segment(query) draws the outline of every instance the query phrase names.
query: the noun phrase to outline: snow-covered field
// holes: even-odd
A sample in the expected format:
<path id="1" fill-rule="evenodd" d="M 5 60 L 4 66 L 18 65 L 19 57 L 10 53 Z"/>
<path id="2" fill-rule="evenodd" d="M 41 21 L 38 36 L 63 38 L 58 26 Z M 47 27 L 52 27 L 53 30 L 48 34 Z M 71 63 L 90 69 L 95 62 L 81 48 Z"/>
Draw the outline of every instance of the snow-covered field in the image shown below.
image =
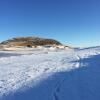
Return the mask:
<path id="1" fill-rule="evenodd" d="M 100 98 L 100 67 L 100 54 L 100 47 L 93 47 L 95 48 L 76 49 L 70 50 L 52 51 L 54 52 L 42 51 L 27 51 L 27 54 L 24 50 L 24 52 L 12 51 L 13 52 L 7 51 L 0 51 L 0 100 L 99 100 Z"/>

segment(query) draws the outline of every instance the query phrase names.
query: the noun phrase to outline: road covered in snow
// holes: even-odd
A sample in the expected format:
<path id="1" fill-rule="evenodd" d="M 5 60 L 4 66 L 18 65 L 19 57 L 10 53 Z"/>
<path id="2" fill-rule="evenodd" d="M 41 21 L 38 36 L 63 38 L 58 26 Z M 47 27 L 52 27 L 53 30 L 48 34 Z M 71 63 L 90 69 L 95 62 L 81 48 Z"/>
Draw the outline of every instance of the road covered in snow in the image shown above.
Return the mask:
<path id="1" fill-rule="evenodd" d="M 26 53 L 18 52 L 0 51 L 0 99 L 3 100 L 95 100 L 99 100 L 100 96 L 100 77 L 99 79 L 100 74 L 100 70 L 99 65 L 100 67 L 100 60 L 99 62 L 100 56 L 100 47 L 93 47 L 95 48 L 76 49 L 70 50 L 52 51 L 54 52 L 42 51 L 33 51 Z"/>

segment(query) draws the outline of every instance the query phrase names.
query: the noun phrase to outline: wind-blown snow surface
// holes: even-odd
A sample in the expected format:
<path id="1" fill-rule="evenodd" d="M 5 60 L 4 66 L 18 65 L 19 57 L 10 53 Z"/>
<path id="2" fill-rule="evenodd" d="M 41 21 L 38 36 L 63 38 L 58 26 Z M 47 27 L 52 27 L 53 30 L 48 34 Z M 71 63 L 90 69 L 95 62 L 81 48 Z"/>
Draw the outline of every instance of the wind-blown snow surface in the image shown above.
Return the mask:
<path id="1" fill-rule="evenodd" d="M 62 50 L 63 51 L 53 52 L 46 52 L 40 51 L 34 52 L 36 51 L 25 53 L 11 52 L 5 51 L 1 51 L 0 54 L 0 99 L 3 100 L 99 100 L 100 98 L 100 77 L 99 79 L 100 73 L 100 67 L 99 69 L 100 64 L 99 60 L 100 58 L 99 53 L 100 55 L 100 47 L 96 47 L 94 48 L 78 49 L 66 51 Z"/>

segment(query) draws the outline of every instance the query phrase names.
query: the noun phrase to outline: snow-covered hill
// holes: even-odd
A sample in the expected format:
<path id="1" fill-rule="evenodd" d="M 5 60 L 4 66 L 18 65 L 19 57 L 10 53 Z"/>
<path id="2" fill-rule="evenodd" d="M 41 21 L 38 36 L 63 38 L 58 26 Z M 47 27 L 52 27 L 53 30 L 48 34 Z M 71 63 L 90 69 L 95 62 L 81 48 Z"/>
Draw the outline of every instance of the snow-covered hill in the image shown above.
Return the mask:
<path id="1" fill-rule="evenodd" d="M 0 51 L 0 100 L 99 100 L 100 98 L 100 77 L 99 79 L 100 73 L 100 60 L 99 62 L 100 56 L 100 47 L 95 47 L 95 48 L 75 49 L 67 51 L 61 50 L 63 51 L 53 52 L 44 51 L 46 52 L 41 51 L 24 53 L 16 52 Z"/>

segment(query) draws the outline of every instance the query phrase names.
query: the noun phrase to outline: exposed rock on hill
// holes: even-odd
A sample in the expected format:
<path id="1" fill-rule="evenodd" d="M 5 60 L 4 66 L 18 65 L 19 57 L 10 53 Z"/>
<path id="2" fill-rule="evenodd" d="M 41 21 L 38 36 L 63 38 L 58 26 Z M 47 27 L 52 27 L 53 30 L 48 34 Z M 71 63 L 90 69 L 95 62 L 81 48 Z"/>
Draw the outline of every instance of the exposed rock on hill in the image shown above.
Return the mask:
<path id="1" fill-rule="evenodd" d="M 25 46 L 29 47 L 36 46 L 49 45 L 63 45 L 61 43 L 53 39 L 47 39 L 36 37 L 18 37 L 16 38 L 10 39 L 6 41 L 1 42 L 1 45 L 5 45 L 9 47 L 14 46 Z"/>

